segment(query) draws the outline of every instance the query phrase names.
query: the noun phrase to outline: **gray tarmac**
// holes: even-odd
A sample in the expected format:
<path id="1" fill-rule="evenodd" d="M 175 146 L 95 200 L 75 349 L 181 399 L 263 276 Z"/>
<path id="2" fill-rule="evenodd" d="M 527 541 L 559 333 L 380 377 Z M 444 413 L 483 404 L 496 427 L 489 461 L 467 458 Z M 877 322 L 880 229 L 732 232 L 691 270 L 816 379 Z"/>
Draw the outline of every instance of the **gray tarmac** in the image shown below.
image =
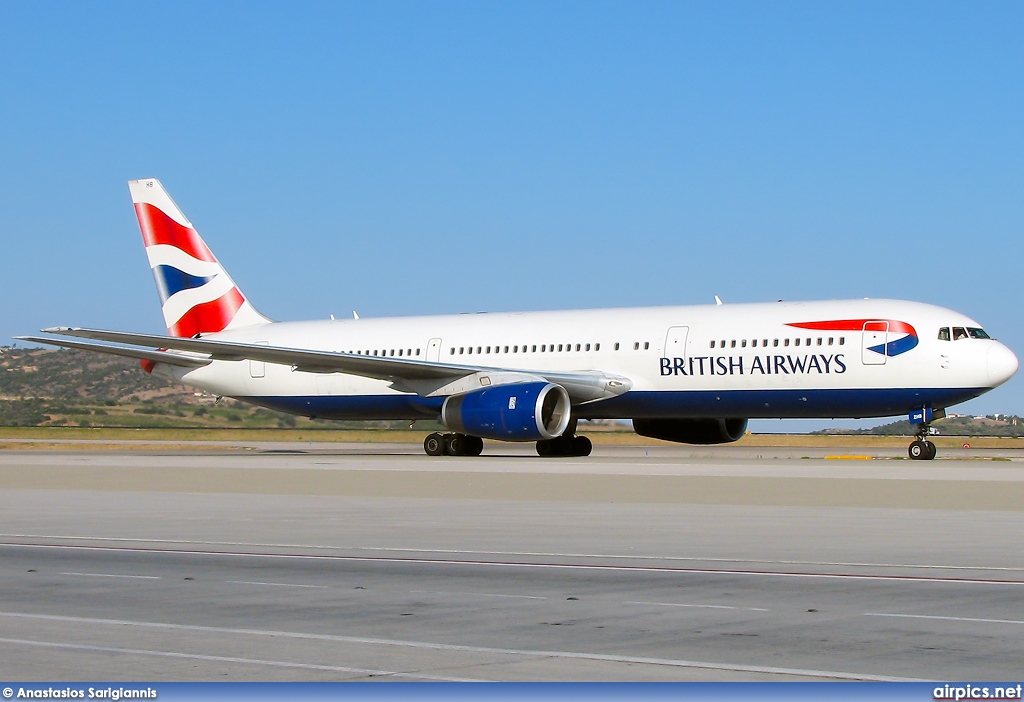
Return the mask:
<path id="1" fill-rule="evenodd" d="M 122 450 L 0 451 L 0 678 L 8 680 L 980 680 L 1017 680 L 1024 669 L 1024 452 L 954 454 L 930 463 L 893 460 L 891 452 L 875 451 L 876 460 L 831 460 L 805 449 L 598 447 L 589 459 L 541 459 L 518 447 L 493 448 L 483 458 L 428 458 L 415 446 L 290 445 Z"/>

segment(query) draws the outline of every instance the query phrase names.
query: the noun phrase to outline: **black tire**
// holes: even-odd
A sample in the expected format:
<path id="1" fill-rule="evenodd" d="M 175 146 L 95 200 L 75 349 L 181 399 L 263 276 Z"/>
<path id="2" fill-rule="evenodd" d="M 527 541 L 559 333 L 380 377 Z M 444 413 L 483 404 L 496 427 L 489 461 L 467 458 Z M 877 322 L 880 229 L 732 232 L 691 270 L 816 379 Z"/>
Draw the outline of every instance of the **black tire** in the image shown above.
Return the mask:
<path id="1" fill-rule="evenodd" d="M 927 449 L 924 441 L 916 440 L 910 444 L 908 448 L 908 454 L 911 460 L 926 460 Z"/>
<path id="2" fill-rule="evenodd" d="M 445 454 L 445 441 L 443 435 L 436 433 L 432 433 L 425 438 L 423 445 L 425 453 L 429 456 L 440 456 Z"/>
<path id="3" fill-rule="evenodd" d="M 446 449 L 445 453 L 450 456 L 462 456 L 466 455 L 466 442 L 467 436 L 457 433 L 446 436 Z"/>
<path id="4" fill-rule="evenodd" d="M 483 439 L 479 437 L 467 436 L 465 442 L 466 446 L 464 455 L 471 456 L 477 456 L 481 455 L 484 447 Z"/>
<path id="5" fill-rule="evenodd" d="M 926 448 L 924 460 L 932 460 L 936 457 L 937 453 L 937 449 L 934 443 L 925 439 L 924 443 Z"/>
<path id="6" fill-rule="evenodd" d="M 553 451 L 553 441 L 549 440 L 540 440 L 536 442 L 536 449 L 539 456 L 544 457 L 549 457 L 555 455 Z"/>
<path id="7" fill-rule="evenodd" d="M 593 445 L 590 439 L 584 436 L 576 436 L 573 440 L 573 456 L 584 457 L 591 455 Z"/>

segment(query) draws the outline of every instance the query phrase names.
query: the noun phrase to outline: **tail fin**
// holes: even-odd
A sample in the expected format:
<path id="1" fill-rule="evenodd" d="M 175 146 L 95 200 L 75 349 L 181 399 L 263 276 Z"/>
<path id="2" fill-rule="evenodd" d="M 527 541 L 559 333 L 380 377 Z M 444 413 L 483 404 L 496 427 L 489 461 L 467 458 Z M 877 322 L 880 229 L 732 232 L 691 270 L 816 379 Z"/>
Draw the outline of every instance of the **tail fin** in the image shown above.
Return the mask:
<path id="1" fill-rule="evenodd" d="M 268 323 L 272 321 L 256 311 L 236 285 L 188 220 L 156 179 L 129 181 L 129 186 L 150 264 L 160 297 L 166 326 L 171 336 L 189 337 L 252 325 Z"/>

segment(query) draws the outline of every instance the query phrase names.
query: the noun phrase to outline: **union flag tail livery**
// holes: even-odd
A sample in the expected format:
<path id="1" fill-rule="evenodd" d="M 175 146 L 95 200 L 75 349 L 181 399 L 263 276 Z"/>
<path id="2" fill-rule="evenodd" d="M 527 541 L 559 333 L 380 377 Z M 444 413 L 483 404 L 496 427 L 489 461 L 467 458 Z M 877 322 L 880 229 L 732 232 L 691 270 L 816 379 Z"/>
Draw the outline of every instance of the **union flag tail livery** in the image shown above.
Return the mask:
<path id="1" fill-rule="evenodd" d="M 728 443 L 744 436 L 749 418 L 852 418 L 904 415 L 917 429 L 907 455 L 919 461 L 936 457 L 929 426 L 950 407 L 976 397 L 1008 380 L 1018 370 L 1018 358 L 972 319 L 953 310 L 906 300 L 865 299 L 682 306 L 406 317 L 271 322 L 255 310 L 157 180 L 148 179 L 129 182 L 169 336 L 59 326 L 46 330 L 51 336 L 21 336 L 23 340 L 139 359 L 147 370 L 201 390 L 308 417 L 344 420 L 435 420 L 449 431 L 427 435 L 423 447 L 429 455 L 477 456 L 487 440 L 534 442 L 540 456 L 588 456 L 591 442 L 576 433 L 579 420 L 629 419 L 638 434 L 659 440 L 696 444 Z"/>
<path id="2" fill-rule="evenodd" d="M 251 305 L 189 221 L 156 179 L 145 179 L 128 182 L 150 265 L 160 298 L 165 323 L 170 336 L 187 338 L 270 322 Z"/>

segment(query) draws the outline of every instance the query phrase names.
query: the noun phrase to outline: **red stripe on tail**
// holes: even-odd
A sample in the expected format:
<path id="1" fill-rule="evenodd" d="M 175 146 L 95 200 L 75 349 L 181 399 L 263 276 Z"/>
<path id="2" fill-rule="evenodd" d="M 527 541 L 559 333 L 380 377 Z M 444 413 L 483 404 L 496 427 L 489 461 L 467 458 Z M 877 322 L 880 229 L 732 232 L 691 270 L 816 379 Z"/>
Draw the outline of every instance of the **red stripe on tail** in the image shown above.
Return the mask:
<path id="1" fill-rule="evenodd" d="M 174 324 L 168 330 L 172 336 L 190 338 L 198 334 L 217 332 L 224 330 L 231 321 L 245 300 L 236 286 L 216 300 L 196 305 L 189 310 Z"/>
<path id="2" fill-rule="evenodd" d="M 209 262 L 216 262 L 216 258 L 194 229 L 181 225 L 155 206 L 147 203 L 135 203 L 135 208 L 146 247 L 159 244 L 166 244 L 177 248 L 197 259 Z"/>

